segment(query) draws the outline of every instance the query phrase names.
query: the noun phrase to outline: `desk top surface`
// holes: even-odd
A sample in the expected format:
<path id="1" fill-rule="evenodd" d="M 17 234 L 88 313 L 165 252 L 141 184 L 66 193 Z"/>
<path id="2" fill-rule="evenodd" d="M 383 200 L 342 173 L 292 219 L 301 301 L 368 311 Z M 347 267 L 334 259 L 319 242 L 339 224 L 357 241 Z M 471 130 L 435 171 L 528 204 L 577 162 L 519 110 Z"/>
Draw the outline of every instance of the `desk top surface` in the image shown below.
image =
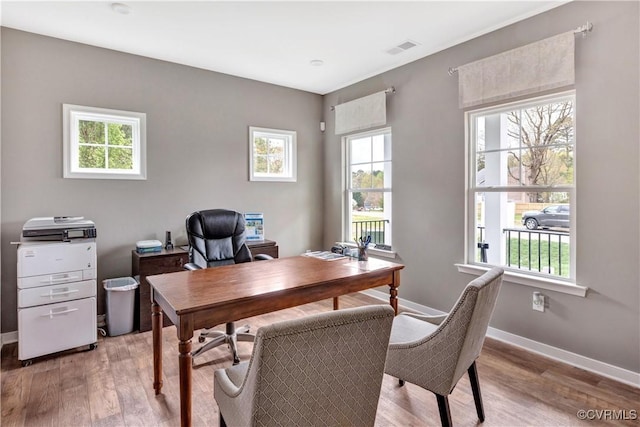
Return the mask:
<path id="1" fill-rule="evenodd" d="M 353 281 L 372 280 L 378 277 L 386 277 L 403 268 L 402 264 L 371 258 L 365 262 L 360 262 L 350 258 L 327 261 L 304 256 L 296 256 L 269 260 L 238 264 L 192 271 L 185 271 L 146 277 L 154 291 L 171 306 L 174 312 L 179 315 L 224 305 L 232 301 L 236 303 L 257 298 L 274 297 L 285 295 L 289 292 L 326 285 Z"/>

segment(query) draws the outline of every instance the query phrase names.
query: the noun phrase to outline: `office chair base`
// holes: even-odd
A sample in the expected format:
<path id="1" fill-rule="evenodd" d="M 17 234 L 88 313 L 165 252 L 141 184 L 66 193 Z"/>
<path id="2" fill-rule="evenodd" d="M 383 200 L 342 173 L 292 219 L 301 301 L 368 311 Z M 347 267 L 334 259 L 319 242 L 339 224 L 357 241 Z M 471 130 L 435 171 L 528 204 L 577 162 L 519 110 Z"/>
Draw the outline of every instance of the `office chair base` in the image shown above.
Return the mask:
<path id="1" fill-rule="evenodd" d="M 193 359 L 191 363 L 195 363 L 195 357 L 211 349 L 219 346 L 223 344 L 227 344 L 232 352 L 234 365 L 238 364 L 240 361 L 238 354 L 237 347 L 237 341 L 254 342 L 255 336 L 249 333 L 250 325 L 245 325 L 237 329 L 227 327 L 227 332 L 207 330 L 200 334 L 199 340 L 209 337 L 214 337 L 214 338 L 196 350 L 191 353 Z"/>

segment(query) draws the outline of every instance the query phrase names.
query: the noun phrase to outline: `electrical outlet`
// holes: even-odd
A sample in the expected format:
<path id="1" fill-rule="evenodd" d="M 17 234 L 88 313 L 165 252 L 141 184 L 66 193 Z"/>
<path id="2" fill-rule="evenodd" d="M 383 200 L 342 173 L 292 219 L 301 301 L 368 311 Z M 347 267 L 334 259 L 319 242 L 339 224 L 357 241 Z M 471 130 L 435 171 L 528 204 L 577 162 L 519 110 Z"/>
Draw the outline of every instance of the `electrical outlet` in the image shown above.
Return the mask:
<path id="1" fill-rule="evenodd" d="M 545 296 L 539 292 L 533 292 L 532 307 L 533 310 L 543 312 L 545 311 Z"/>

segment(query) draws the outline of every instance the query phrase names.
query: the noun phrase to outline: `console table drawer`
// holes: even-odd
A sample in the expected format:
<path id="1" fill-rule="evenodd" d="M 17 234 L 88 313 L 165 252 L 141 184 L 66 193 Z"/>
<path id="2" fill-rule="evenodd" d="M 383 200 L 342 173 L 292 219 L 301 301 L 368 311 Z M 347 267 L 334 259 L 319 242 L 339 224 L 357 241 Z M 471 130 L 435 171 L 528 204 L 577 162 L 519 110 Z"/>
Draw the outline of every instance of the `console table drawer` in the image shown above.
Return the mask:
<path id="1" fill-rule="evenodd" d="M 140 332 L 151 331 L 151 315 L 150 286 L 145 277 L 152 275 L 182 271 L 184 266 L 188 261 L 188 252 L 179 248 L 171 250 L 163 250 L 159 252 L 139 254 L 134 249 L 132 252 L 132 276 L 139 276 L 139 283 L 134 320 L 134 325 L 137 325 Z M 168 326 L 172 325 L 171 321 L 163 314 L 163 326 Z"/>
<path id="2" fill-rule="evenodd" d="M 260 241 L 255 241 L 246 243 L 249 248 L 251 252 L 253 257 L 260 254 L 265 254 L 277 259 L 279 256 L 279 252 L 278 247 L 275 241 L 267 240 Z"/>

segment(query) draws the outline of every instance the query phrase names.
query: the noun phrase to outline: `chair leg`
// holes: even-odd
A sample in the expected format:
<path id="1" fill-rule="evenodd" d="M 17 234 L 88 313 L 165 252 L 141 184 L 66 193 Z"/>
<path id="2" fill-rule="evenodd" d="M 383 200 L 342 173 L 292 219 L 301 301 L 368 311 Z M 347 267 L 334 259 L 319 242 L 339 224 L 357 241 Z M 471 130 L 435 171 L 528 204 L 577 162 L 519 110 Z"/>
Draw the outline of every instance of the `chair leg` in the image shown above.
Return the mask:
<path id="1" fill-rule="evenodd" d="M 255 340 L 255 335 L 250 334 L 246 333 L 238 333 L 240 334 L 236 334 L 237 341 L 240 342 L 254 342 Z"/>
<path id="2" fill-rule="evenodd" d="M 222 427 L 227 427 L 226 423 L 220 411 L 219 414 L 219 426 Z"/>
<path id="3" fill-rule="evenodd" d="M 439 411 L 442 427 L 452 427 L 452 422 L 451 418 L 450 409 L 447 396 L 436 394 Z"/>
<path id="4" fill-rule="evenodd" d="M 398 381 L 399 387 L 400 387 L 404 386 L 405 382 L 404 380 L 400 379 L 398 379 Z"/>
<path id="5" fill-rule="evenodd" d="M 233 359 L 233 365 L 236 365 L 240 363 L 237 346 L 237 338 L 235 334 L 234 332 L 234 334 L 227 337 L 227 342 L 232 353 Z"/>
<path id="6" fill-rule="evenodd" d="M 237 341 L 246 342 L 254 342 L 255 340 L 255 335 L 249 333 L 250 329 L 250 325 L 245 325 L 241 327 L 236 329 L 236 333 Z"/>
<path id="7" fill-rule="evenodd" d="M 199 348 L 191 353 L 192 358 L 194 358 L 198 356 L 204 352 L 210 349 L 214 348 L 223 344 L 227 341 L 226 336 L 223 335 L 211 340 L 204 345 Z"/>
<path id="8" fill-rule="evenodd" d="M 208 350 L 226 343 L 229 347 L 233 356 L 233 365 L 239 364 L 240 360 L 238 354 L 237 345 L 237 341 L 254 342 L 255 336 L 248 333 L 250 327 L 248 324 L 236 329 L 233 323 L 226 324 L 226 329 L 225 333 L 218 331 L 207 331 L 200 336 L 207 337 L 215 336 L 216 337 L 204 345 L 191 353 L 192 359 Z"/>
<path id="9" fill-rule="evenodd" d="M 478 378 L 476 365 L 475 360 L 468 370 L 468 374 L 470 381 L 475 403 L 477 414 L 480 422 L 484 422 L 485 418 L 480 387 Z"/>

